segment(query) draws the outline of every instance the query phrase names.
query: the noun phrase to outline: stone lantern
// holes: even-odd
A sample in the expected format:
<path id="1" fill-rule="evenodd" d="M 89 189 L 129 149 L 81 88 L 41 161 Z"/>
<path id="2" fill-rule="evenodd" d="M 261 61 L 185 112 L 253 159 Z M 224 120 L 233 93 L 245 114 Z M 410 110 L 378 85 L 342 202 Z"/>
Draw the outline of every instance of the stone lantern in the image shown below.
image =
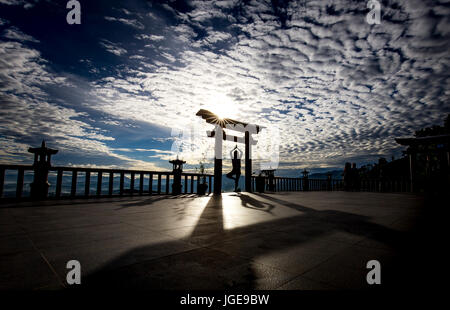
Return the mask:
<path id="1" fill-rule="evenodd" d="M 303 178 L 303 190 L 305 191 L 309 191 L 309 181 L 308 177 L 309 173 L 305 168 L 302 172 Z"/>
<path id="2" fill-rule="evenodd" d="M 332 189 L 332 173 L 330 172 L 328 173 L 327 174 L 327 191 L 331 191 Z"/>
<path id="3" fill-rule="evenodd" d="M 172 186 L 172 193 L 173 195 L 177 195 L 181 194 L 182 191 L 181 176 L 183 168 L 183 164 L 187 163 L 186 162 L 186 161 L 181 160 L 177 158 L 177 159 L 169 161 L 173 166 L 173 170 L 174 180 Z"/>
<path id="4" fill-rule="evenodd" d="M 34 171 L 34 179 L 30 186 L 31 190 L 30 194 L 32 199 L 45 199 L 48 195 L 48 190 L 50 186 L 48 179 L 49 168 L 51 167 L 51 155 L 57 154 L 58 150 L 47 148 L 44 140 L 43 140 L 40 148 L 29 148 L 27 152 L 34 154 L 34 161 L 33 165 Z"/>

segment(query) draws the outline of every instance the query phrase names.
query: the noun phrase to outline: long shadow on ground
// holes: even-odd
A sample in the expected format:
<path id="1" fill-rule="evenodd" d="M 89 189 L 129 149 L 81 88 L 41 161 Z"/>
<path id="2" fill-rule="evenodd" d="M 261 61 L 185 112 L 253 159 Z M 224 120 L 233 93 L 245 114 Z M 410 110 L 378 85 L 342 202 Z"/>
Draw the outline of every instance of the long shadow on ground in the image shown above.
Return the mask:
<path id="1" fill-rule="evenodd" d="M 278 204 L 300 211 L 298 215 L 227 230 L 224 229 L 222 197 L 212 196 L 204 209 L 198 222 L 205 219 L 208 224 L 197 224 L 191 235 L 182 239 L 183 243 L 187 242 L 199 247 L 186 251 L 178 240 L 136 248 L 117 258 L 83 279 L 83 288 L 117 288 L 176 289 L 234 289 L 276 288 L 291 279 L 284 271 L 267 266 L 263 267 L 255 262 L 256 258 L 308 243 L 331 232 L 341 231 L 379 242 L 393 249 L 391 254 L 399 260 L 403 245 L 411 243 L 407 234 L 370 222 L 370 218 L 346 212 L 331 210 L 320 211 L 266 195 L 258 195 L 266 201 L 262 201 L 243 193 L 239 195 L 243 206 L 259 209 L 265 212 L 271 212 L 277 208 Z M 402 277 L 404 273 L 399 271 L 399 277 L 396 276 L 397 262 L 385 269 L 390 272 L 383 279 L 387 285 L 393 287 L 409 280 Z M 154 259 L 154 254 L 163 249 L 171 249 L 170 255 Z M 361 266 L 361 281 L 365 283 L 365 266 Z M 347 252 L 349 257 L 358 253 Z M 221 248 L 224 243 L 228 248 Z M 233 251 L 227 251 L 230 246 Z"/>

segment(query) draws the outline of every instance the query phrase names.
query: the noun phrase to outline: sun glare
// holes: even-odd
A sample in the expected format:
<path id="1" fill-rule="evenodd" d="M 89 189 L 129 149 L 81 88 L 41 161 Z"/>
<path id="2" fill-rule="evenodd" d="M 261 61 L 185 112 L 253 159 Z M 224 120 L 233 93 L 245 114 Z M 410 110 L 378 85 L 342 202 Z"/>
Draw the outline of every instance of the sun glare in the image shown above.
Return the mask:
<path id="1" fill-rule="evenodd" d="M 217 93 L 210 96 L 204 107 L 206 109 L 217 115 L 220 119 L 227 118 L 233 118 L 237 116 L 237 106 L 230 97 L 225 95 L 221 93 Z"/>

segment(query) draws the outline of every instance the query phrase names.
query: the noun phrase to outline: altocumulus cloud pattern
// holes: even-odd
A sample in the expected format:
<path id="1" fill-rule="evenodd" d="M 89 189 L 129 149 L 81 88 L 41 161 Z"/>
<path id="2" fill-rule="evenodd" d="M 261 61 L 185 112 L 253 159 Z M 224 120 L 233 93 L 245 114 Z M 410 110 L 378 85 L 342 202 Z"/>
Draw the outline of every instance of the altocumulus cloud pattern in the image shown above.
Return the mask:
<path id="1" fill-rule="evenodd" d="M 183 127 L 200 122 L 194 115 L 199 108 L 223 104 L 232 117 L 263 125 L 275 124 L 281 131 L 280 165 L 286 169 L 304 167 L 341 167 L 345 159 L 363 163 L 385 156 L 397 155 L 401 152 L 393 137 L 411 135 L 414 130 L 442 121 L 442 115 L 449 112 L 450 1 L 407 0 L 403 1 L 381 1 L 381 24 L 369 25 L 366 21 L 367 1 L 338 0 L 328 1 L 296 0 L 249 1 L 239 0 L 209 1 L 129 1 L 125 3 L 116 1 L 81 1 L 81 25 L 67 25 L 65 3 L 21 0 L 0 0 L 0 159 L 20 161 L 29 146 L 44 138 L 62 154 L 54 162 L 158 169 L 170 155 L 171 131 L 174 126 Z M 212 147 L 205 139 L 204 147 Z"/>

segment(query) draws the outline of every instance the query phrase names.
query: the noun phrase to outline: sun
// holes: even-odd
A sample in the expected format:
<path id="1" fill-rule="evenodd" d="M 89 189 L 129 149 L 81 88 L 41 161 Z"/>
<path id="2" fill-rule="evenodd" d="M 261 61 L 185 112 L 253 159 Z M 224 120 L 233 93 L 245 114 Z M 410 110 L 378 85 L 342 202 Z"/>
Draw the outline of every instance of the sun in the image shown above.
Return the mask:
<path id="1" fill-rule="evenodd" d="M 227 105 L 225 104 L 221 105 L 214 105 L 212 108 L 211 112 L 215 113 L 220 119 L 229 118 L 231 118 L 232 117 L 230 112 L 228 108 L 227 110 Z"/>
<path id="2" fill-rule="evenodd" d="M 221 93 L 215 93 L 208 96 L 208 100 L 202 108 L 206 109 L 215 114 L 221 119 L 228 118 L 235 118 L 238 114 L 238 109 L 236 104 L 233 99 L 228 96 Z"/>

